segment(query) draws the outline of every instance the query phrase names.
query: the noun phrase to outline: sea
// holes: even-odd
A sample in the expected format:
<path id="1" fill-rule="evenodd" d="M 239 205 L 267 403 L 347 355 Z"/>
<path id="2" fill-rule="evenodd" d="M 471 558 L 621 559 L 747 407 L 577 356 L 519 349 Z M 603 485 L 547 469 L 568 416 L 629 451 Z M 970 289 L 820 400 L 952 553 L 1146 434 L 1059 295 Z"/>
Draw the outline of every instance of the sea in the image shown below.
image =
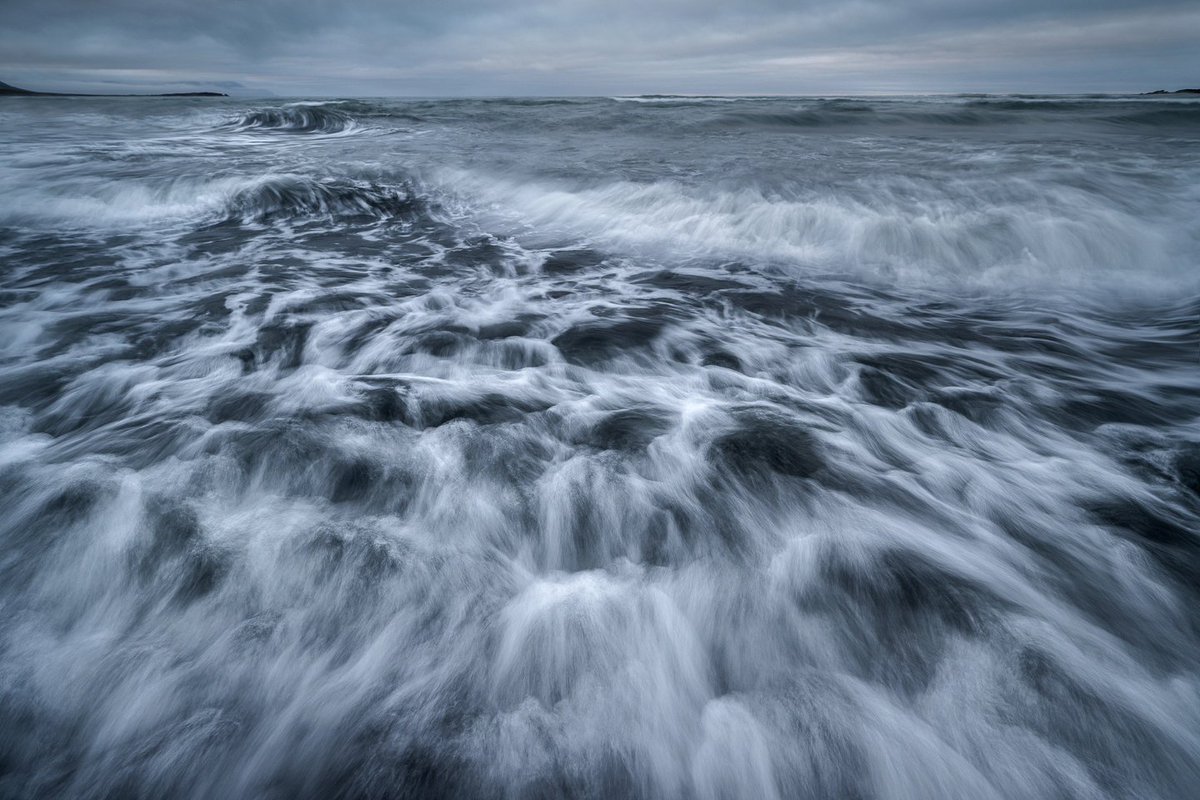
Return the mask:
<path id="1" fill-rule="evenodd" d="M 1200 100 L 1175 97 L 961 95 L 827 98 L 653 96 L 569 99 L 0 98 L 0 796 L 7 798 L 796 798 L 816 800 L 1194 799 L 1200 771 Z"/>

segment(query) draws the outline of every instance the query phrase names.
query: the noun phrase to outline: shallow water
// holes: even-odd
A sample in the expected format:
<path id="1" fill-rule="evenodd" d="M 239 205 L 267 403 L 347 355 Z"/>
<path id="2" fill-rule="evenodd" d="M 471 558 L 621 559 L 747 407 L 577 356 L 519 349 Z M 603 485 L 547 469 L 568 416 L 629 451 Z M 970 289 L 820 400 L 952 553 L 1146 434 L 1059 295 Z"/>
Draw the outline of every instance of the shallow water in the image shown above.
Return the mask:
<path id="1" fill-rule="evenodd" d="M 1190 798 L 1200 773 L 1200 228 L 1200 102 L 1174 99 L 961 97 L 874 99 L 607 98 L 587 100 L 295 101 L 4 98 L 0 123 L 0 797 L 129 797 Z"/>

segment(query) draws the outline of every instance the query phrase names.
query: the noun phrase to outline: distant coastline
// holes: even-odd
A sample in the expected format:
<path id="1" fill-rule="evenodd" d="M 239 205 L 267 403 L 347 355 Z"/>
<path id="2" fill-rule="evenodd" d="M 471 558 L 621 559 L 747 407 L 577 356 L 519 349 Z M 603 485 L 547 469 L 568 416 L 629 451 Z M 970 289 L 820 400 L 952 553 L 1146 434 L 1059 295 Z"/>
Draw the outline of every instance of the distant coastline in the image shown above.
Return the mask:
<path id="1" fill-rule="evenodd" d="M 227 93 L 216 91 L 171 92 L 159 93 L 101 93 L 79 92 L 49 92 L 24 89 L 0 81 L 0 96 L 96 97 L 229 97 Z M 1200 95 L 1200 88 L 1184 88 L 1175 90 L 1158 89 L 1140 93 L 1136 96 L 1149 97 L 1156 97 L 1186 95 Z M 639 99 L 665 99 L 675 97 L 677 95 L 649 94 L 639 96 Z"/>
<path id="2" fill-rule="evenodd" d="M 70 97 L 227 97 L 227 93 L 211 91 L 160 93 L 150 94 L 110 94 L 47 92 L 43 92 L 24 89 L 0 82 L 0 96 L 47 96 Z"/>

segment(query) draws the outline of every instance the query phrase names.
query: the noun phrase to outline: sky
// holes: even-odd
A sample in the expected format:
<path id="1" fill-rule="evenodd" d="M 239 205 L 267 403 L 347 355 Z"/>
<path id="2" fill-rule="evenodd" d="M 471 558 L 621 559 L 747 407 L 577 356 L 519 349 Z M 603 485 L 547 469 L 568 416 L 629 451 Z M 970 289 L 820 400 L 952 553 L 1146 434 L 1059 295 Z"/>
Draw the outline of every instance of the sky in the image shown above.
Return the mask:
<path id="1" fill-rule="evenodd" d="M 487 96 L 679 94 L 876 94 L 946 92 L 1132 92 L 1200 86 L 1200 3 L 1195 0 L 636 0 L 137 0 L 0 0 L 0 81 L 41 91 L 147 92 L 213 89 L 246 96 Z"/>

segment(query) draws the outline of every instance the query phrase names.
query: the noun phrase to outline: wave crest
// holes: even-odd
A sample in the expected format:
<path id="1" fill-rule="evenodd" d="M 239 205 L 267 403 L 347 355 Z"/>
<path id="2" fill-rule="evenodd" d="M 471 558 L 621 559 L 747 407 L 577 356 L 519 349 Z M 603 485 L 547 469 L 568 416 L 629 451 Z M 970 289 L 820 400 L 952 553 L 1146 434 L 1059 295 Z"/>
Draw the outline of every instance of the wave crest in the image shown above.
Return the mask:
<path id="1" fill-rule="evenodd" d="M 257 109 L 243 114 L 231 127 L 236 131 L 267 130 L 291 133 L 325 134 L 342 133 L 356 127 L 352 117 L 334 108 L 320 105 L 291 105 L 278 108 Z"/>
<path id="2" fill-rule="evenodd" d="M 766 108 L 740 109 L 712 116 L 706 123 L 710 128 L 723 129 L 768 130 L 839 128 L 869 128 L 878 129 L 983 127 L 995 125 L 1025 125 L 1037 123 L 1077 124 L 1086 121 L 1105 126 L 1137 126 L 1163 128 L 1194 128 L 1200 121 L 1200 104 L 1192 102 L 1146 101 L 1116 102 L 1109 104 L 1083 103 L 1075 100 L 975 99 L 962 104 L 925 104 L 919 107 L 909 103 L 870 103 L 835 100 L 807 103 L 790 108 Z"/>
<path id="3" fill-rule="evenodd" d="M 588 239 L 650 256 L 740 258 L 792 265 L 797 269 L 847 273 L 881 280 L 1000 288 L 1022 286 L 1076 286 L 1119 279 L 1143 286 L 1161 281 L 1177 287 L 1191 269 L 1186 254 L 1191 236 L 1167 219 L 1150 226 L 1128 209 L 1070 185 L 1040 186 L 1018 179 L 991 184 L 949 183 L 895 178 L 875 184 L 871 193 L 856 192 L 853 187 L 819 193 L 772 194 L 749 186 L 736 191 L 706 190 L 673 181 L 647 183 L 619 182 L 597 185 L 516 183 L 460 173 L 446 179 L 490 208 L 505 208 L 496 224 Z"/>
<path id="4" fill-rule="evenodd" d="M 424 207 L 421 201 L 408 187 L 379 185 L 364 181 L 334 180 L 319 181 L 298 176 L 284 176 L 267 179 L 235 192 L 227 204 L 230 218 L 263 220 L 300 216 L 326 216 L 343 217 L 408 218 L 417 214 Z"/>

